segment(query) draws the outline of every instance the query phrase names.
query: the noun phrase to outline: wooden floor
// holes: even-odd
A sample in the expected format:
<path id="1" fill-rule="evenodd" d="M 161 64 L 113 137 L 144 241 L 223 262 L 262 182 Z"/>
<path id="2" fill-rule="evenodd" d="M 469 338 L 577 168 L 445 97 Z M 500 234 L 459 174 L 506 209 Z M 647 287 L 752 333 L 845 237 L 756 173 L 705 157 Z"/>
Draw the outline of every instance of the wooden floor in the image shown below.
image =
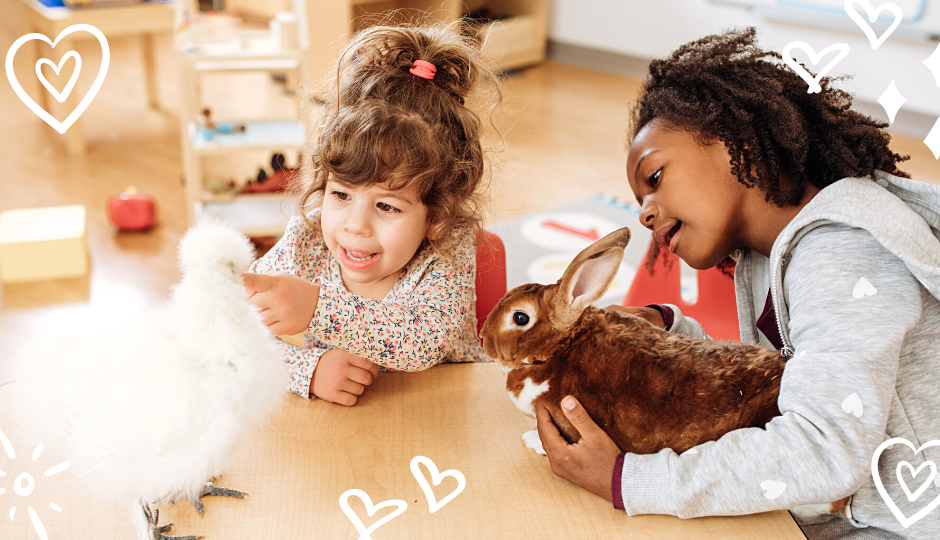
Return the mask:
<path id="1" fill-rule="evenodd" d="M 93 263 L 90 278 L 3 286 L 0 290 L 0 384 L 9 378 L 9 359 L 18 344 L 40 335 L 100 333 L 121 325 L 154 302 L 163 299 L 180 276 L 175 265 L 175 246 L 186 228 L 178 120 L 176 115 L 179 91 L 169 35 L 156 41 L 162 111 L 149 110 L 144 95 L 139 40 L 128 38 L 111 39 L 111 67 L 100 91 L 82 117 L 89 152 L 79 159 L 65 156 L 62 136 L 50 129 L 19 100 L 8 83 L 0 84 L 0 165 L 0 209 L 83 203 L 88 208 L 88 245 Z M 638 88 L 638 80 L 553 62 L 517 73 L 505 81 L 508 132 L 504 151 L 494 156 L 491 222 L 503 221 L 599 192 L 632 199 L 624 174 L 624 136 L 629 108 Z M 159 201 L 159 226 L 146 234 L 119 234 L 108 224 L 104 210 L 106 198 L 133 184 Z M 218 81 L 204 91 L 219 107 L 254 112 L 291 105 L 291 98 L 264 76 L 240 82 Z M 940 183 L 940 166 L 920 140 L 898 136 L 894 138 L 895 150 L 913 155 L 906 167 L 917 179 Z M 29 30 L 22 23 L 22 4 L 15 0 L 0 0 L 0 51 L 7 51 L 15 40 Z"/>

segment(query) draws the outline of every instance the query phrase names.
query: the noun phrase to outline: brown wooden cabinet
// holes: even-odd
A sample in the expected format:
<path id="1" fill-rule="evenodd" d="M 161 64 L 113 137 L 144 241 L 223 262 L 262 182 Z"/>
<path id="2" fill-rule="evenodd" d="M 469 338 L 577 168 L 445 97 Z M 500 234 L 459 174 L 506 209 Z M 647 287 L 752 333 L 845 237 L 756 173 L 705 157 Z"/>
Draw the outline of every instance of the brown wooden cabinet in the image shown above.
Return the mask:
<path id="1" fill-rule="evenodd" d="M 307 24 L 310 34 L 309 63 L 312 76 L 320 78 L 325 76 L 351 33 L 377 23 L 410 20 L 452 21 L 485 10 L 499 19 L 481 26 L 479 32 L 486 39 L 487 47 L 485 52 L 498 70 L 509 70 L 535 64 L 545 59 L 546 47 L 548 0 L 432 0 L 307 0 Z"/>

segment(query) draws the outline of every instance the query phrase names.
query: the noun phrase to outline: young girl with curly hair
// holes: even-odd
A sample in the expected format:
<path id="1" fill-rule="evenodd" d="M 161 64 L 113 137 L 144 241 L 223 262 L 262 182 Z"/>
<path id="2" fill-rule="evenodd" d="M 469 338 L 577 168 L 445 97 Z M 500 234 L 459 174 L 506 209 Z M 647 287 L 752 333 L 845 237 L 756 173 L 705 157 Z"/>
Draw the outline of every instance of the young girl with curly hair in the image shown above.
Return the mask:
<path id="1" fill-rule="evenodd" d="M 481 187 L 486 168 L 481 140 L 482 120 L 467 104 L 473 96 L 491 104 L 500 100 L 497 79 L 480 58 L 479 46 L 450 26 L 371 27 L 354 36 L 338 60 L 335 76 L 327 91 L 311 100 L 319 102 L 319 121 L 310 142 L 300 205 L 304 216 L 292 218 L 279 242 L 244 275 L 244 282 L 270 331 L 276 335 L 303 334 L 303 344 L 280 343 L 290 372 L 290 390 L 308 399 L 314 396 L 351 406 L 378 374 L 378 365 L 391 370 L 420 371 L 443 361 L 461 362 L 486 360 L 476 335 L 475 288 L 476 229 L 480 222 Z"/>
<path id="2" fill-rule="evenodd" d="M 652 455 L 623 454 L 571 396 L 561 404 L 584 438 L 572 446 L 561 439 L 545 410 L 538 413 L 540 433 L 556 474 L 607 498 L 630 514 L 662 513 L 685 517 L 746 514 L 802 506 L 795 516 L 809 538 L 940 538 L 940 512 L 918 513 L 940 497 L 940 477 L 931 473 L 940 459 L 940 198 L 939 186 L 910 180 L 896 165 L 905 159 L 890 150 L 886 125 L 851 110 L 851 97 L 822 79 L 822 92 L 809 93 L 805 82 L 781 62 L 779 54 L 757 48 L 754 28 L 710 36 L 681 47 L 665 60 L 654 60 L 635 111 L 627 162 L 627 177 L 641 207 L 640 223 L 653 231 L 656 242 L 700 270 L 733 260 L 741 340 L 776 348 L 787 360 L 777 403 L 782 414 L 762 428 L 741 429 L 678 455 L 668 449 Z M 703 328 L 673 306 L 628 308 L 672 332 L 706 338 Z M 816 516 L 803 505 L 818 505 Z"/>

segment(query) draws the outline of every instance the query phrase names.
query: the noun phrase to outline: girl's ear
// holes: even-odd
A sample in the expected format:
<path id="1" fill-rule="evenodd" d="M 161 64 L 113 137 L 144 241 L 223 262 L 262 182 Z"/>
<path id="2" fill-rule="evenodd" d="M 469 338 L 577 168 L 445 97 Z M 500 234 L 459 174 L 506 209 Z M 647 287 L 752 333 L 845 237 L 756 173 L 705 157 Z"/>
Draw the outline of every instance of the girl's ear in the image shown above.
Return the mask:
<path id="1" fill-rule="evenodd" d="M 579 253 L 568 267 L 558 283 L 558 288 L 552 300 L 552 311 L 550 318 L 553 324 L 561 328 L 568 328 L 578 320 L 585 309 L 604 294 L 616 275 L 622 261 L 625 247 L 628 243 L 631 235 L 628 228 L 623 228 L 609 234 Z"/>

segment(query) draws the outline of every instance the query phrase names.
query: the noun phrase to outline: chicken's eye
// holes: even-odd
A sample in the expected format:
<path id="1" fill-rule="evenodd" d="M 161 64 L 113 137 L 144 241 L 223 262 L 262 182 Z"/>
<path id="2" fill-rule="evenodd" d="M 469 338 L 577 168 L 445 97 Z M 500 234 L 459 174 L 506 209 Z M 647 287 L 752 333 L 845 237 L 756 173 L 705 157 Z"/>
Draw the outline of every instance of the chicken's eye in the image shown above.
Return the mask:
<path id="1" fill-rule="evenodd" d="M 519 326 L 524 326 L 528 324 L 530 319 L 526 313 L 518 311 L 513 314 L 513 323 Z"/>

